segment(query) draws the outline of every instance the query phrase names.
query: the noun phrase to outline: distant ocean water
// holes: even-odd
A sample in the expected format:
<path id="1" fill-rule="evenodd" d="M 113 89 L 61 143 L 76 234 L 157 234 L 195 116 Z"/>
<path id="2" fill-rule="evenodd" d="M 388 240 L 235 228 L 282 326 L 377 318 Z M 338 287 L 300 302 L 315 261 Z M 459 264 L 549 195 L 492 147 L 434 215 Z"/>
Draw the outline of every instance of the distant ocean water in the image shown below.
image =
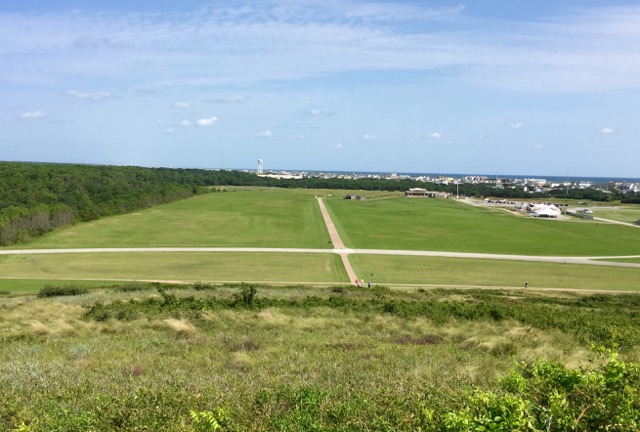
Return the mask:
<path id="1" fill-rule="evenodd" d="M 460 173 L 410 173 L 396 172 L 397 176 L 408 176 L 417 177 L 422 176 L 434 178 L 445 177 L 460 178 L 468 176 L 484 176 L 488 178 L 499 178 L 522 179 L 527 178 L 544 179 L 553 183 L 563 183 L 569 181 L 573 183 L 578 182 L 588 182 L 594 184 L 606 184 L 614 182 L 632 183 L 636 183 L 640 182 L 640 177 L 635 178 L 617 177 L 595 177 L 557 176 L 533 175 L 496 174 Z M 389 172 L 369 172 L 347 171 L 319 171 L 304 171 L 307 172 L 319 172 L 341 174 L 372 175 L 389 175 Z M 302 172 L 302 170 L 296 170 L 290 172 Z"/>
<path id="2" fill-rule="evenodd" d="M 427 175 L 432 177 L 443 176 L 457 178 L 468 176 L 485 176 L 489 178 L 518 178 L 522 179 L 527 178 L 544 179 L 549 182 L 558 183 L 563 183 L 567 181 L 574 182 L 588 182 L 594 184 L 606 184 L 614 182 L 622 182 L 626 183 L 631 182 L 640 182 L 640 178 L 608 177 L 583 177 L 561 176 L 528 175 L 503 175 L 499 174 L 496 176 L 495 174 L 491 175 L 483 174 L 420 174 L 423 175 Z"/>

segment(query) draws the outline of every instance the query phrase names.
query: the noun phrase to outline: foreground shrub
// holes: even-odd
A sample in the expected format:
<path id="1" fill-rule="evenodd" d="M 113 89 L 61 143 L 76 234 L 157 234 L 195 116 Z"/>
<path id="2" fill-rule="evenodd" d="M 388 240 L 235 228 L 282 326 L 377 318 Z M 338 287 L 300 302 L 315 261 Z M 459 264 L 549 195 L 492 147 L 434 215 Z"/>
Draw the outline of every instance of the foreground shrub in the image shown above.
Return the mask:
<path id="1" fill-rule="evenodd" d="M 40 298 L 54 297 L 61 296 L 71 296 L 82 295 L 88 293 L 88 289 L 69 285 L 65 286 L 60 286 L 46 285 L 39 291 L 38 296 Z"/>
<path id="2" fill-rule="evenodd" d="M 625 431 L 640 430 L 640 365 L 621 362 L 613 354 L 608 362 L 596 370 L 587 372 L 567 369 L 557 363 L 540 361 L 530 365 L 520 365 L 520 370 L 511 372 L 503 381 L 500 391 L 475 391 L 466 396 L 467 407 L 444 415 L 445 430 L 456 431 L 483 430 L 506 431 L 529 431 L 548 430 L 561 431 L 588 430 Z"/>
<path id="3" fill-rule="evenodd" d="M 251 284 L 242 284 L 240 287 L 240 292 L 235 294 L 234 295 L 234 303 L 241 305 L 247 308 L 252 308 L 254 305 L 254 301 L 257 290 L 256 286 Z"/>
<path id="4" fill-rule="evenodd" d="M 127 284 L 118 285 L 115 289 L 115 291 L 120 292 L 135 292 L 149 290 L 153 288 L 153 287 L 147 284 L 139 283 L 125 283 Z"/>
<path id="5" fill-rule="evenodd" d="M 216 285 L 209 283 L 199 282 L 192 284 L 192 288 L 197 291 L 211 291 L 217 289 Z"/>
<path id="6" fill-rule="evenodd" d="M 213 411 L 202 411 L 198 412 L 193 410 L 190 411 L 190 416 L 194 427 L 194 431 L 201 432 L 215 432 L 213 431 L 230 432 L 235 430 L 233 424 L 224 409 L 218 407 Z"/>

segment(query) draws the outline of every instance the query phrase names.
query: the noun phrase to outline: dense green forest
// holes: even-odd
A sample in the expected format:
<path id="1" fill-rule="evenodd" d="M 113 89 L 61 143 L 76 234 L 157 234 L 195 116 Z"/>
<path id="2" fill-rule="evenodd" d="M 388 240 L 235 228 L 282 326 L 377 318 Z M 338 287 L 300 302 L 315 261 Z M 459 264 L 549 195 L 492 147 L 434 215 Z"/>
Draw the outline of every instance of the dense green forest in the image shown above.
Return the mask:
<path id="1" fill-rule="evenodd" d="M 425 187 L 434 190 L 456 193 L 456 185 L 427 184 L 411 179 L 392 180 L 371 178 L 352 179 L 334 178 L 277 179 L 257 176 L 250 172 L 226 170 L 185 169 L 40 163 L 0 162 L 0 245 L 4 246 L 29 240 L 58 227 L 74 223 L 132 211 L 210 191 L 212 186 L 262 186 L 266 187 L 401 191 L 414 187 Z M 615 192 L 606 193 L 596 189 L 555 190 L 550 193 L 528 193 L 519 188 L 496 189 L 491 185 L 460 184 L 457 189 L 461 195 L 509 198 L 572 198 L 602 201 L 620 200 L 627 203 L 640 202 L 639 194 Z"/>
<path id="2" fill-rule="evenodd" d="M 2 162 L 0 166 L 0 245 L 8 245 L 29 240 L 55 228 L 77 222 L 87 221 L 106 216 L 124 213 L 191 196 L 208 190 L 205 186 L 243 184 L 249 182 L 242 177 L 256 177 L 248 173 L 186 169 L 149 168 L 121 166 Z"/>

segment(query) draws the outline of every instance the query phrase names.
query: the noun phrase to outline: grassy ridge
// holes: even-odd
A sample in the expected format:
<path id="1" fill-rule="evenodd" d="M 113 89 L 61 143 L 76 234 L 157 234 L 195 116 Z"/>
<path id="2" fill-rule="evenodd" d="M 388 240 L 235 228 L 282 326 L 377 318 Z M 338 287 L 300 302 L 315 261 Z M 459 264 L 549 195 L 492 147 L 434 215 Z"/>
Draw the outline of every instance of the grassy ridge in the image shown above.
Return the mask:
<path id="1" fill-rule="evenodd" d="M 631 255 L 640 254 L 640 231 L 629 227 L 606 224 L 587 224 L 516 217 L 502 210 L 474 207 L 451 200 L 437 199 L 399 199 L 360 201 L 326 200 L 343 240 L 348 247 L 371 249 L 426 250 L 530 255 L 565 256 Z"/>
<path id="2" fill-rule="evenodd" d="M 33 432 L 55 430 L 194 431 L 189 410 L 215 412 L 221 406 L 232 430 L 392 430 L 437 430 L 445 412 L 463 408 L 463 395 L 475 388 L 493 389 L 519 359 L 528 362 L 542 358 L 577 367 L 599 364 L 597 356 L 589 352 L 588 341 L 611 342 L 613 338 L 625 343 L 625 358 L 637 360 L 637 296 L 549 296 L 531 292 L 521 293 L 446 290 L 397 294 L 386 289 L 280 288 L 259 286 L 251 307 L 237 300 L 240 288 L 222 287 L 204 291 L 166 286 L 160 292 L 141 285 L 138 290 L 95 290 L 80 296 L 37 299 L 24 297 L 1 299 L 0 349 L 0 430 L 10 430 L 24 424 Z"/>

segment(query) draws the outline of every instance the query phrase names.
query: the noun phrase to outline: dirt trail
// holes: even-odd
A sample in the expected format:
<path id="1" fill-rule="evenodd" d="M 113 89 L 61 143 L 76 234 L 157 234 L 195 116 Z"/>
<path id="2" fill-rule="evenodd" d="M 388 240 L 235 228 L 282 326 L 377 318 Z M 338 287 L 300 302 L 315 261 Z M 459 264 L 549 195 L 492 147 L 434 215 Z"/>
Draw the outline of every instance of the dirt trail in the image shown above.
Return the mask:
<path id="1" fill-rule="evenodd" d="M 334 252 L 339 254 L 349 278 L 349 282 L 355 283 L 357 276 L 349 261 L 348 256 L 352 251 L 346 249 L 328 212 L 322 199 L 318 197 L 317 200 L 332 243 L 334 247 Z"/>

